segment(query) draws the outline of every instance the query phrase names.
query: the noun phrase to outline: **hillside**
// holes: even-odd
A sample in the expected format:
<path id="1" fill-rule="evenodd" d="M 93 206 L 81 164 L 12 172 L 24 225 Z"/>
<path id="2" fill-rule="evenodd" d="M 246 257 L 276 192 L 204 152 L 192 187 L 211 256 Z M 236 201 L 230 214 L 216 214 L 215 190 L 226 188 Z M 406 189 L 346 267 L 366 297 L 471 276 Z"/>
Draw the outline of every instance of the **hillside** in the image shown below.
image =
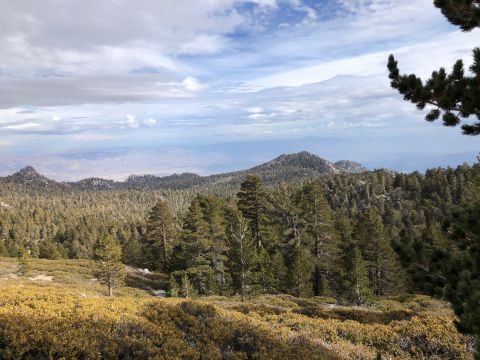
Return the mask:
<path id="1" fill-rule="evenodd" d="M 273 160 L 246 170 L 206 176 L 189 173 L 175 174 L 162 177 L 151 175 L 131 175 L 123 182 L 97 178 L 88 178 L 75 182 L 62 183 L 51 180 L 40 174 L 31 166 L 26 167 L 14 174 L 0 179 L 0 183 L 11 183 L 33 187 L 63 190 L 80 190 L 87 191 L 133 189 L 159 189 L 182 190 L 192 188 L 210 188 L 214 186 L 228 188 L 238 186 L 248 174 L 258 174 L 267 185 L 276 185 L 281 181 L 299 181 L 321 175 L 328 175 L 344 173 L 357 173 L 369 171 L 360 164 L 350 161 L 344 160 L 333 163 L 318 156 L 304 151 L 296 154 L 281 155 Z"/>
<path id="2" fill-rule="evenodd" d="M 5 359 L 91 358 L 220 359 L 373 359 L 380 353 L 386 358 L 472 359 L 468 347 L 471 339 L 458 333 L 453 324 L 454 318 L 448 304 L 427 297 L 411 295 L 381 299 L 370 307 L 345 307 L 332 299 L 318 297 L 302 299 L 286 295 L 262 295 L 242 303 L 235 297 L 206 297 L 195 299 L 172 298 L 162 299 L 151 296 L 149 292 L 138 288 L 135 282 L 120 290 L 116 298 L 109 299 L 103 286 L 99 284 L 92 275 L 93 263 L 86 260 L 32 260 L 32 273 L 27 280 L 15 277 L 16 263 L 14 259 L 0 258 L 0 358 Z"/>

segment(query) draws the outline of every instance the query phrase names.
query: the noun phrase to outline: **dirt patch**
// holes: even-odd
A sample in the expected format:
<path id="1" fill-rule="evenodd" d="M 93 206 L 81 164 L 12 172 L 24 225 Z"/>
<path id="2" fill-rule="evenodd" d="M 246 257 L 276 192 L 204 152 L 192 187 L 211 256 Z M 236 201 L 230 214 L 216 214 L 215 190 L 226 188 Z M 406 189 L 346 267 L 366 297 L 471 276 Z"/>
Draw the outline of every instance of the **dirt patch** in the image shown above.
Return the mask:
<path id="1" fill-rule="evenodd" d="M 34 277 L 29 278 L 29 280 L 34 281 L 51 281 L 53 280 L 53 276 L 49 276 L 44 274 L 39 274 L 41 275 L 37 275 Z"/>

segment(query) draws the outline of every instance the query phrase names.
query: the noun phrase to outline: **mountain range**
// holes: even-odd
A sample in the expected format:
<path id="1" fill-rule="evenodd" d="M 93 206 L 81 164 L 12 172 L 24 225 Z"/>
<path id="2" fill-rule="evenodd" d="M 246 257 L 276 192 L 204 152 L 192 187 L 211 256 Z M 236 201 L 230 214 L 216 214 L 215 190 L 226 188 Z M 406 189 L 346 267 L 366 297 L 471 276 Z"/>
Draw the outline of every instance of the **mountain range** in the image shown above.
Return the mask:
<path id="1" fill-rule="evenodd" d="M 117 181 L 99 178 L 88 178 L 74 182 L 58 182 L 50 179 L 38 173 L 32 166 L 28 166 L 13 174 L 5 177 L 0 177 L 0 183 L 14 183 L 19 185 L 82 190 L 89 191 L 123 189 L 171 189 L 176 190 L 197 187 L 204 187 L 208 188 L 216 185 L 233 186 L 239 185 L 248 174 L 255 174 L 261 177 L 267 185 L 273 185 L 283 180 L 288 181 L 300 180 L 322 175 L 345 173 L 361 173 L 369 170 L 360 164 L 349 160 L 342 160 L 333 163 L 316 155 L 304 151 L 298 153 L 281 155 L 270 161 L 249 169 L 227 173 L 204 176 L 192 173 L 173 174 L 168 176 L 142 175 L 131 175 L 124 181 Z"/>

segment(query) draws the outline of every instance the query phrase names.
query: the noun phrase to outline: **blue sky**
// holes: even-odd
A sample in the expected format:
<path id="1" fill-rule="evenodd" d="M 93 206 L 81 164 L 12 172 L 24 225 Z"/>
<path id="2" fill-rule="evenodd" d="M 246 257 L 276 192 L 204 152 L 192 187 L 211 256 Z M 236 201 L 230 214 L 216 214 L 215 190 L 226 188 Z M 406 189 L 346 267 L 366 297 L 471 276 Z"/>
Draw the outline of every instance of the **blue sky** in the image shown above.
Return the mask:
<path id="1" fill-rule="evenodd" d="M 440 66 L 450 68 L 458 57 L 471 63 L 471 50 L 480 44 L 479 32 L 462 33 L 448 23 L 430 0 L 258 0 L 250 1 L 228 0 L 136 0 L 83 0 L 17 0 L 0 3 L 0 176 L 30 164 L 53 179 L 70 180 L 93 176 L 122 179 L 133 173 L 167 174 L 189 171 L 205 174 L 245 168 L 270 159 L 280 154 L 307 150 L 333 161 L 347 159 L 358 161 L 370 168 L 386 167 L 401 171 L 424 170 L 429 167 L 451 166 L 474 161 L 478 153 L 478 139 L 461 135 L 460 129 L 423 122 L 423 114 L 389 87 L 386 63 L 389 53 L 395 53 L 403 72 L 414 72 L 425 77 Z"/>

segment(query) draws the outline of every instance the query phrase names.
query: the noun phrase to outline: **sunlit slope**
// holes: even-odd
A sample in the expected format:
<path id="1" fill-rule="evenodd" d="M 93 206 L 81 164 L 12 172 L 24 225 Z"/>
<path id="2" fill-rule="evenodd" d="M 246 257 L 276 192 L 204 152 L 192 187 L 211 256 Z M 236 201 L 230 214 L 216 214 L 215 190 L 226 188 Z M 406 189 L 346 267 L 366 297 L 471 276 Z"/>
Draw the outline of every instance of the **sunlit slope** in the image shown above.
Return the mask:
<path id="1" fill-rule="evenodd" d="M 459 335 L 454 326 L 452 313 L 445 303 L 422 296 L 407 296 L 384 300 L 370 308 L 346 307 L 332 304 L 332 299 L 320 298 L 298 299 L 288 295 L 263 296 L 241 303 L 237 298 L 215 297 L 192 299 L 162 299 L 151 296 L 149 291 L 131 287 L 122 288 L 115 299 L 106 298 L 106 289 L 93 278 L 92 271 L 93 263 L 81 260 L 66 260 L 60 261 L 32 260 L 32 273 L 29 279 L 15 278 L 16 260 L 1 258 L 0 263 L 0 359 L 94 358 L 185 359 L 373 359 L 380 352 L 384 357 L 405 358 L 470 359 L 469 338 Z M 158 275 L 149 285 L 159 285 L 163 282 Z M 147 280 L 130 283 L 134 286 L 144 287 Z"/>

